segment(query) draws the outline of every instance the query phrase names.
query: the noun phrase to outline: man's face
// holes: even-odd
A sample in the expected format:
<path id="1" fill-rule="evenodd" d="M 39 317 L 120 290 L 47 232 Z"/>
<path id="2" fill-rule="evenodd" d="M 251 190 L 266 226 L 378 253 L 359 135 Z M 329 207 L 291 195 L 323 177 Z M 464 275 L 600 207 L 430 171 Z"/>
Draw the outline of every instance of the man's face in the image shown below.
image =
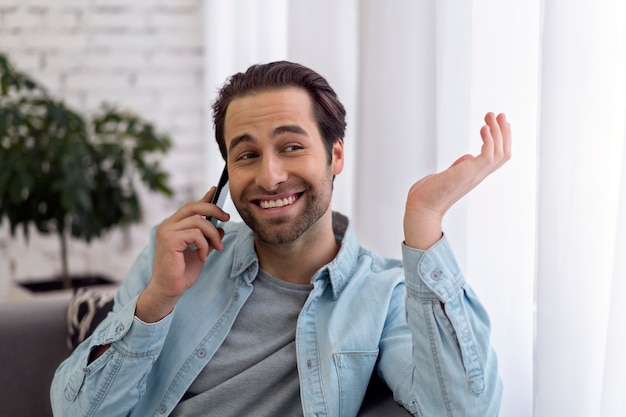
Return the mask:
<path id="1" fill-rule="evenodd" d="M 261 241 L 272 244 L 280 244 L 293 242 L 316 226 L 319 219 L 329 212 L 332 190 L 332 178 L 343 169 L 343 142 L 339 141 L 333 146 L 332 161 L 329 166 L 325 147 L 313 115 L 312 102 L 306 91 L 298 88 L 285 88 L 257 93 L 233 100 L 228 107 L 225 118 L 225 137 L 231 197 L 240 215 Z"/>

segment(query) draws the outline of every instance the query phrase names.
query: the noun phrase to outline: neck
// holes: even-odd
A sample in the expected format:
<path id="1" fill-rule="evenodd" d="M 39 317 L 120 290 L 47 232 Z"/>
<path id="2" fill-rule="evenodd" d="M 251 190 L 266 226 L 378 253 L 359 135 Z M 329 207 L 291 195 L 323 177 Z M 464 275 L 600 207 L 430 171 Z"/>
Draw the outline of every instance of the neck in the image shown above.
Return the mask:
<path id="1" fill-rule="evenodd" d="M 308 284 L 319 269 L 334 259 L 339 249 L 339 244 L 335 239 L 332 227 L 332 214 L 330 208 L 327 213 L 309 230 L 293 242 L 278 245 L 264 243 L 255 236 L 255 248 L 262 269 L 273 276 L 286 281 L 301 284 Z"/>

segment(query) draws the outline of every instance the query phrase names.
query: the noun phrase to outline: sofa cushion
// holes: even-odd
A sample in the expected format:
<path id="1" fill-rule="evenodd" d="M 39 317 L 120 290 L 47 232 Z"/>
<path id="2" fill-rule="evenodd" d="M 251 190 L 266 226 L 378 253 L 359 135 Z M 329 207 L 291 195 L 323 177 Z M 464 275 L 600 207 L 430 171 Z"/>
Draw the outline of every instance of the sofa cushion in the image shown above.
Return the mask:
<path id="1" fill-rule="evenodd" d="M 67 312 L 67 343 L 69 348 L 73 350 L 75 348 L 92 333 L 97 326 L 107 315 L 112 309 L 114 302 L 115 289 L 95 289 L 94 288 L 79 288 L 70 301 Z"/>
<path id="2" fill-rule="evenodd" d="M 67 305 L 67 298 L 54 298 L 31 301 L 0 304 L 0 416 L 15 417 L 52 417 L 50 402 L 50 384 L 55 370 L 61 361 L 71 353 L 66 346 L 66 326 L 65 321 Z"/>

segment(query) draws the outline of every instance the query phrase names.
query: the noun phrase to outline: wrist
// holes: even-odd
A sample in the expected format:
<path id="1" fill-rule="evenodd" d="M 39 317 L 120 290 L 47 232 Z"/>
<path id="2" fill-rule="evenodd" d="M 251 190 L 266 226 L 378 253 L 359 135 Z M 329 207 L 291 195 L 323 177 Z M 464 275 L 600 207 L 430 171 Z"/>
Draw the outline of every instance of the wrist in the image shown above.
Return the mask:
<path id="1" fill-rule="evenodd" d="M 172 297 L 162 296 L 153 291 L 150 284 L 146 288 L 140 295 L 137 301 L 134 315 L 142 321 L 146 323 L 154 323 L 160 321 L 172 312 L 179 298 L 180 297 Z"/>
<path id="2" fill-rule="evenodd" d="M 406 246 L 416 249 L 423 250 L 427 250 L 440 240 L 443 235 L 442 226 L 442 216 L 436 213 L 411 211 L 406 211 L 404 219 L 404 242 Z"/>

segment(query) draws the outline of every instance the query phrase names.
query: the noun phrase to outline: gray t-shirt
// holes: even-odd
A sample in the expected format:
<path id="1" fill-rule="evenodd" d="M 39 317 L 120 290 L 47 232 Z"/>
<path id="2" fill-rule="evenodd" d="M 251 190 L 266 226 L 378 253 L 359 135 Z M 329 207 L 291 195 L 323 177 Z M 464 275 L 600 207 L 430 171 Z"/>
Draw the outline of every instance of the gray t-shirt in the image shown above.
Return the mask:
<path id="1" fill-rule="evenodd" d="M 265 416 L 303 416 L 296 359 L 295 340 L 297 319 L 313 285 L 301 285 L 285 282 L 261 271 L 254 281 L 254 289 L 238 315 L 229 334 L 214 356 L 192 384 L 183 398 L 170 416 L 184 416 L 239 417 L 244 415 Z"/>

